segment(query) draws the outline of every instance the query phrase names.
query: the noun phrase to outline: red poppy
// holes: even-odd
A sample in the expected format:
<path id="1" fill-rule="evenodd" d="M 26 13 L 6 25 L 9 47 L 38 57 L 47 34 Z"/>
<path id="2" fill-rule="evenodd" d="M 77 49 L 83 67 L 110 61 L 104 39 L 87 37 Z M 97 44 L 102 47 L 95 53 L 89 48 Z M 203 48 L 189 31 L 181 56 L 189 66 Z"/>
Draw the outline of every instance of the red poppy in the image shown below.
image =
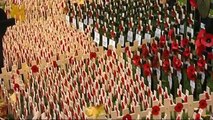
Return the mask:
<path id="1" fill-rule="evenodd" d="M 123 29 L 123 25 L 120 25 L 119 27 L 119 31 L 122 32 L 124 28 Z"/>
<path id="2" fill-rule="evenodd" d="M 139 32 L 140 30 L 141 32 L 141 28 L 142 30 L 140 23 L 137 28 Z"/>
<path id="3" fill-rule="evenodd" d="M 212 60 L 213 60 L 213 53 L 208 53 L 207 58 L 207 59 Z"/>
<path id="4" fill-rule="evenodd" d="M 132 22 L 129 22 L 128 24 L 129 28 L 132 28 Z"/>
<path id="5" fill-rule="evenodd" d="M 137 66 L 140 66 L 140 56 L 136 55 L 134 55 L 133 58 L 133 64 Z"/>
<path id="6" fill-rule="evenodd" d="M 191 24 L 192 26 L 193 22 L 191 19 L 190 19 L 188 19 L 188 24 Z"/>
<path id="7" fill-rule="evenodd" d="M 90 55 L 90 59 L 96 58 L 97 56 L 95 52 L 91 52 Z"/>
<path id="8" fill-rule="evenodd" d="M 106 31 L 106 27 L 104 26 L 103 25 L 102 29 L 105 34 Z"/>
<path id="9" fill-rule="evenodd" d="M 185 95 L 184 100 L 184 102 L 188 102 L 188 98 L 187 95 Z"/>
<path id="10" fill-rule="evenodd" d="M 204 99 L 203 99 L 199 101 L 199 108 L 204 109 L 207 107 L 207 101 Z"/>
<path id="11" fill-rule="evenodd" d="M 97 29 L 99 29 L 99 24 L 97 22 L 95 25 L 96 30 Z"/>
<path id="12" fill-rule="evenodd" d="M 188 47 L 184 50 L 183 55 L 186 59 L 187 58 L 190 56 L 190 49 Z"/>
<path id="13" fill-rule="evenodd" d="M 159 115 L 160 109 L 160 107 L 158 106 L 153 106 L 152 109 L 152 114 L 155 115 Z"/>
<path id="14" fill-rule="evenodd" d="M 149 52 L 146 45 L 144 43 L 142 46 L 142 56 L 145 58 L 148 56 Z"/>
<path id="15" fill-rule="evenodd" d="M 14 90 L 16 91 L 20 91 L 20 87 L 19 84 L 15 83 L 14 86 Z"/>
<path id="16" fill-rule="evenodd" d="M 206 99 L 210 99 L 210 97 L 207 91 L 205 94 Z"/>
<path id="17" fill-rule="evenodd" d="M 157 68 L 159 65 L 159 59 L 157 55 L 154 55 L 154 57 L 152 61 L 152 67 Z"/>
<path id="18" fill-rule="evenodd" d="M 163 52 L 163 57 L 164 59 L 168 58 L 170 53 L 169 50 L 165 49 Z"/>
<path id="19" fill-rule="evenodd" d="M 204 37 L 206 33 L 205 29 L 201 29 L 198 34 L 197 37 L 197 39 L 200 39 Z"/>
<path id="20" fill-rule="evenodd" d="M 197 8 L 198 6 L 196 0 L 190 0 L 190 3 L 192 7 Z"/>
<path id="21" fill-rule="evenodd" d="M 184 47 L 188 46 L 189 42 L 190 41 L 186 38 L 185 38 L 181 40 L 181 47 L 186 48 Z"/>
<path id="22" fill-rule="evenodd" d="M 167 99 L 168 97 L 168 93 L 166 92 L 164 92 L 164 98 Z"/>
<path id="23" fill-rule="evenodd" d="M 111 38 L 115 38 L 115 32 L 113 31 L 111 31 L 110 36 L 111 34 Z"/>
<path id="24" fill-rule="evenodd" d="M 154 54 L 158 52 L 158 47 L 156 43 L 154 42 L 153 41 L 151 48 L 151 49 Z"/>
<path id="25" fill-rule="evenodd" d="M 58 67 L 57 62 L 55 61 L 53 61 L 53 66 L 54 68 Z"/>
<path id="26" fill-rule="evenodd" d="M 70 65 L 71 64 L 74 64 L 74 59 L 71 57 L 69 60 Z M 87 63 L 88 65 L 88 62 Z"/>
<path id="27" fill-rule="evenodd" d="M 203 37 L 199 39 L 196 39 L 195 43 L 196 47 L 201 46 L 202 45 L 201 40 Z"/>
<path id="28" fill-rule="evenodd" d="M 172 49 L 173 51 L 177 51 L 178 50 L 178 46 L 179 46 L 177 42 L 175 41 L 173 41 L 172 44 Z"/>
<path id="29" fill-rule="evenodd" d="M 177 103 L 174 109 L 175 109 L 176 112 L 181 112 L 183 108 L 183 104 L 181 103 Z"/>
<path id="30" fill-rule="evenodd" d="M 181 120 L 181 117 L 178 115 L 176 119 L 177 120 Z"/>
<path id="31" fill-rule="evenodd" d="M 205 46 L 202 44 L 201 43 L 200 39 L 197 39 L 195 44 L 196 46 L 196 52 L 198 56 L 201 56 L 204 50 L 205 50 Z"/>
<path id="32" fill-rule="evenodd" d="M 129 47 L 125 47 L 125 52 L 126 54 L 129 50 Z"/>
<path id="33" fill-rule="evenodd" d="M 168 73 L 170 69 L 170 64 L 168 59 L 164 60 L 164 61 L 162 66 L 165 73 Z"/>
<path id="34" fill-rule="evenodd" d="M 153 17 L 153 15 L 151 14 L 149 14 L 149 19 L 152 19 Z"/>
<path id="35" fill-rule="evenodd" d="M 152 96 L 151 95 L 151 92 L 150 87 L 147 92 L 148 97 Z"/>
<path id="36" fill-rule="evenodd" d="M 145 76 L 149 76 L 151 74 L 150 65 L 147 63 L 143 65 L 143 67 L 144 71 L 143 71 Z"/>
<path id="37" fill-rule="evenodd" d="M 130 114 L 125 114 L 127 115 L 123 116 L 122 120 L 132 120 L 132 118 Z"/>
<path id="38" fill-rule="evenodd" d="M 112 56 L 112 50 L 108 49 L 107 52 L 107 56 Z"/>
<path id="39" fill-rule="evenodd" d="M 201 116 L 198 112 L 195 116 L 195 120 L 200 120 Z"/>
<path id="40" fill-rule="evenodd" d="M 20 73 L 19 70 L 16 70 L 16 72 L 19 76 Z"/>
<path id="41" fill-rule="evenodd" d="M 205 37 L 201 38 L 201 43 L 206 47 L 212 47 L 213 45 L 213 35 L 210 34 L 206 34 Z"/>
<path id="42" fill-rule="evenodd" d="M 164 47 L 166 43 L 166 39 L 164 35 L 163 34 L 160 38 L 160 46 L 163 47 Z"/>
<path id="43" fill-rule="evenodd" d="M 194 65 L 190 65 L 187 69 L 187 75 L 189 79 L 190 80 L 196 81 L 194 80 L 196 80 L 195 69 Z"/>
<path id="44" fill-rule="evenodd" d="M 158 89 L 158 92 L 161 96 L 162 92 L 162 88 L 160 86 Z"/>
<path id="45" fill-rule="evenodd" d="M 164 28 L 168 28 L 168 23 L 164 23 Z"/>
<path id="46" fill-rule="evenodd" d="M 168 35 L 171 39 L 173 37 L 174 33 L 174 29 L 170 29 L 168 33 Z"/>
<path id="47" fill-rule="evenodd" d="M 203 58 L 200 58 L 197 63 L 198 67 L 201 71 L 204 71 L 206 62 Z"/>
<path id="48" fill-rule="evenodd" d="M 36 73 L 39 72 L 39 67 L 38 69 L 37 65 L 34 65 L 31 67 L 32 73 Z"/>
<path id="49" fill-rule="evenodd" d="M 173 59 L 173 64 L 175 69 L 176 67 L 176 70 L 180 70 L 182 65 L 181 60 L 179 59 L 175 56 Z"/>
<path id="50" fill-rule="evenodd" d="M 180 91 L 178 88 L 178 97 L 181 97 L 182 95 L 181 89 Z"/>
<path id="51" fill-rule="evenodd" d="M 157 19 L 157 26 L 160 26 L 161 23 L 159 19 Z"/>

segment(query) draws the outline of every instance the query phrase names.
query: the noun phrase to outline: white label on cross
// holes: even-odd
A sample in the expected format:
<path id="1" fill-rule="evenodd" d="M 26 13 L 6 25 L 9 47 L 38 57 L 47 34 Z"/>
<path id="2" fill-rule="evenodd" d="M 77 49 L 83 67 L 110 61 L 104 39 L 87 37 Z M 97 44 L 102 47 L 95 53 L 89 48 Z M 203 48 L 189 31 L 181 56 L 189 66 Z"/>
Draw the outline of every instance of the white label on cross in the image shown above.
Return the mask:
<path id="1" fill-rule="evenodd" d="M 194 36 L 194 32 L 193 28 L 189 27 L 187 27 L 187 33 L 190 33 L 191 35 L 192 38 Z"/>
<path id="2" fill-rule="evenodd" d="M 194 90 L 195 86 L 195 81 L 191 80 L 190 81 L 190 85 Z"/>
<path id="3" fill-rule="evenodd" d="M 136 41 L 138 41 L 138 44 L 140 47 L 141 43 L 141 35 L 137 34 L 136 35 Z"/>
<path id="4" fill-rule="evenodd" d="M 115 41 L 111 39 L 110 38 L 109 45 L 112 45 L 114 49 L 115 47 Z"/>
<path id="5" fill-rule="evenodd" d="M 102 38 L 103 42 L 102 44 L 106 49 L 108 46 L 108 44 L 107 37 L 103 35 Z"/>
<path id="6" fill-rule="evenodd" d="M 76 29 L 77 28 L 76 19 L 74 18 L 72 19 L 73 25 Z"/>
<path id="7" fill-rule="evenodd" d="M 133 42 L 133 32 L 132 31 L 128 31 L 127 40 L 127 41 L 132 42 Z"/>
<path id="8" fill-rule="evenodd" d="M 66 20 L 69 27 L 70 25 L 70 16 L 66 15 Z"/>
<path id="9" fill-rule="evenodd" d="M 140 74 L 141 76 L 141 70 L 138 66 L 136 70 L 139 76 Z"/>
<path id="10" fill-rule="evenodd" d="M 82 32 L 84 32 L 84 24 L 81 22 L 79 22 L 79 30 Z"/>
<path id="11" fill-rule="evenodd" d="M 205 29 L 205 24 L 203 23 L 201 23 L 201 28 L 204 29 Z"/>
<path id="12" fill-rule="evenodd" d="M 187 33 L 190 33 L 191 29 L 190 31 L 190 27 L 187 27 Z"/>
<path id="13" fill-rule="evenodd" d="M 126 10 L 126 6 L 124 6 L 124 10 Z"/>
<path id="14" fill-rule="evenodd" d="M 100 42 L 100 34 L 97 32 L 95 32 L 95 36 L 94 40 L 98 45 Z"/>
<path id="15" fill-rule="evenodd" d="M 87 25 L 87 16 L 84 20 L 84 24 Z"/>
<path id="16" fill-rule="evenodd" d="M 177 34 L 180 34 L 180 30 L 181 29 L 177 28 Z"/>
<path id="17" fill-rule="evenodd" d="M 120 35 L 119 42 L 121 45 L 122 46 L 124 46 L 124 36 L 122 35 Z"/>
<path id="18" fill-rule="evenodd" d="M 161 29 L 157 28 L 156 27 L 155 36 L 156 37 L 160 38 L 161 34 Z"/>
<path id="19" fill-rule="evenodd" d="M 180 33 L 184 33 L 184 25 L 180 25 Z"/>
<path id="20" fill-rule="evenodd" d="M 93 19 L 91 18 L 89 18 L 89 25 L 92 25 L 93 23 Z"/>
<path id="21" fill-rule="evenodd" d="M 149 42 L 150 44 L 151 35 L 149 33 L 145 33 L 145 41 L 146 39 L 148 43 Z"/>
<path id="22" fill-rule="evenodd" d="M 192 27 L 190 33 L 191 33 L 191 37 L 194 37 L 194 29 Z"/>

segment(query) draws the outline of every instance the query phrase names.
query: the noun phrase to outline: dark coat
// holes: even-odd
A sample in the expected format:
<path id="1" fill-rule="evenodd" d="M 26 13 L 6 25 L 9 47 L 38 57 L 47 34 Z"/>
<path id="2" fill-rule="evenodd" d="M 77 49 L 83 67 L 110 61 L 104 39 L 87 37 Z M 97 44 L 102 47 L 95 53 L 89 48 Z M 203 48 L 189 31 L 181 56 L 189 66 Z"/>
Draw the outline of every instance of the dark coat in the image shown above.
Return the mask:
<path id="1" fill-rule="evenodd" d="M 0 70 L 1 72 L 1 68 L 4 67 L 4 61 L 3 63 L 4 58 L 3 57 L 3 44 L 2 43 L 3 37 L 7 29 L 7 27 L 15 25 L 15 19 L 13 18 L 7 19 L 7 16 L 3 9 L 0 8 Z"/>

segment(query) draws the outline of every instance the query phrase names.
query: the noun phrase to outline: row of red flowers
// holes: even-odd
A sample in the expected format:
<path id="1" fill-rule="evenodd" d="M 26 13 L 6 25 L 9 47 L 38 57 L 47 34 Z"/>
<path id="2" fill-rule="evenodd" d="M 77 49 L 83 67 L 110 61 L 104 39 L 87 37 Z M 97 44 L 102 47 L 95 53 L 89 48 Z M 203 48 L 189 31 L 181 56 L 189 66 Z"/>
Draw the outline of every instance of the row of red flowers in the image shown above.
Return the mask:
<path id="1" fill-rule="evenodd" d="M 155 115 L 156 116 L 160 114 L 160 106 L 156 105 L 157 106 L 153 106 L 152 109 L 152 115 Z M 205 109 L 207 106 L 207 101 L 204 99 L 203 99 L 199 101 L 199 108 L 201 109 Z M 175 112 L 179 112 L 178 113 L 182 111 L 184 106 L 182 103 L 177 103 L 175 107 L 174 108 Z M 130 114 L 125 114 L 127 115 L 123 116 L 123 120 L 132 120 L 132 118 Z"/>

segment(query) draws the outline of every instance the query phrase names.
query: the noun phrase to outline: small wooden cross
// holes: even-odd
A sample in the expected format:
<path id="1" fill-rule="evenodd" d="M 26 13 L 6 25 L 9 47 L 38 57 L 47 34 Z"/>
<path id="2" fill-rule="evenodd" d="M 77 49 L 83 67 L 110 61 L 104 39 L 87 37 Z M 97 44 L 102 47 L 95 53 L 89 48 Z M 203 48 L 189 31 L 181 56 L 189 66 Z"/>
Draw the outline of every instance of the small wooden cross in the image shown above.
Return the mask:
<path id="1" fill-rule="evenodd" d="M 5 67 L 0 69 L 2 69 L 2 72 L 1 77 L 4 81 L 4 85 L 7 90 L 11 89 L 10 88 L 10 81 L 9 83 L 10 77 L 10 73 L 8 72 L 7 71 Z"/>
<path id="2" fill-rule="evenodd" d="M 28 74 L 30 71 L 30 67 L 26 64 L 28 63 L 22 63 L 22 69 L 20 70 L 20 74 L 23 74 L 24 78 L 23 77 L 24 83 L 28 85 Z"/>
<path id="3" fill-rule="evenodd" d="M 58 64 L 63 68 L 61 69 L 65 69 L 65 65 L 66 65 L 68 61 L 65 59 L 65 55 L 60 55 L 60 61 L 59 59 Z"/>
<path id="4" fill-rule="evenodd" d="M 118 56 L 121 56 L 121 53 L 123 53 L 123 51 L 122 47 L 120 43 L 118 43 L 117 46 L 116 52 Z"/>
<path id="5" fill-rule="evenodd" d="M 138 49 L 138 41 L 135 40 L 132 47 L 132 51 L 137 51 Z"/>

